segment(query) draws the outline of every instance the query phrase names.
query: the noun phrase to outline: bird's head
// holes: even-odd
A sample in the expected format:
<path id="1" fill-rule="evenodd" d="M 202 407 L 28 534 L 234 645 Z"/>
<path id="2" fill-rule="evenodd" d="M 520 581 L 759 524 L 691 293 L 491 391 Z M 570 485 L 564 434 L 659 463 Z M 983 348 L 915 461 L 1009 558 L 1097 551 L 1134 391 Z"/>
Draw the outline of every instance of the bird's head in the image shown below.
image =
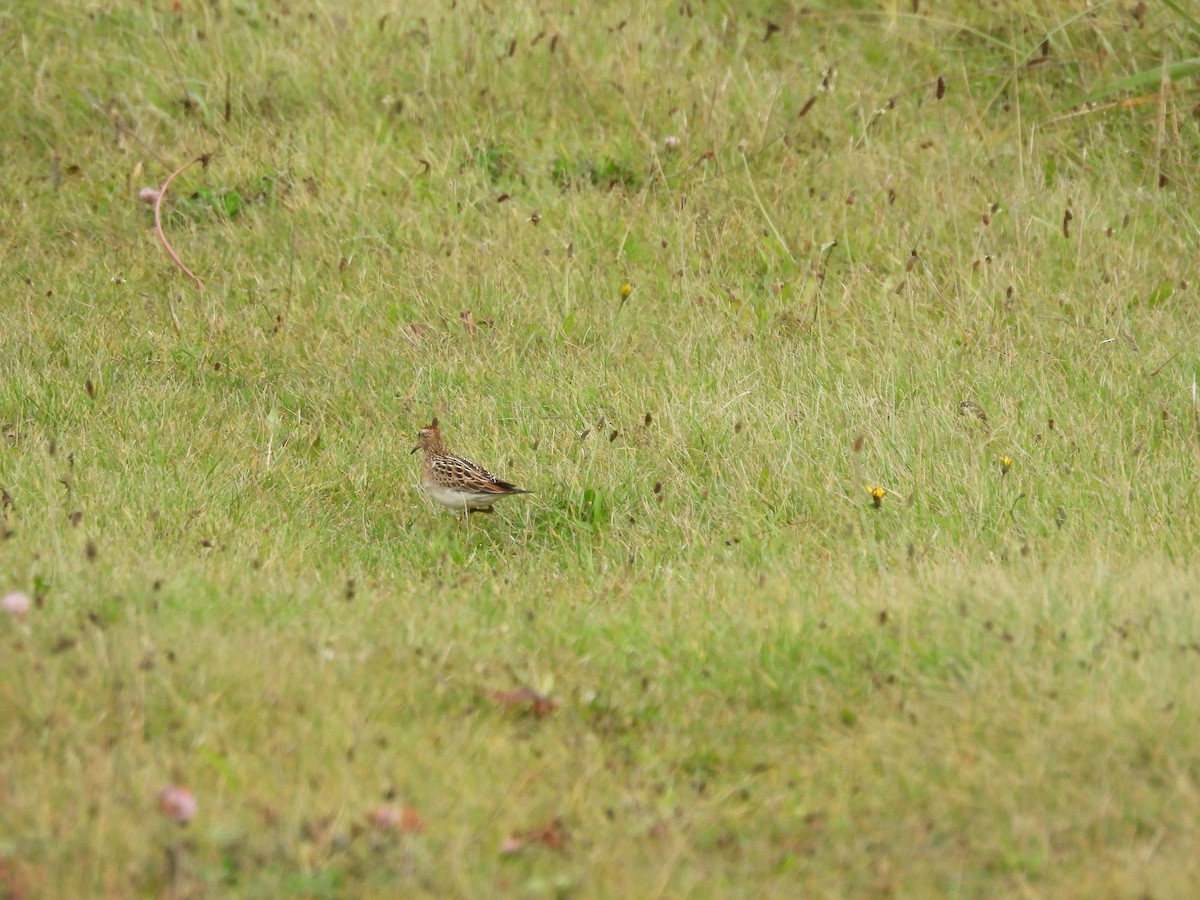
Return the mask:
<path id="1" fill-rule="evenodd" d="M 442 452 L 443 448 L 442 438 L 436 416 L 429 425 L 421 428 L 418 434 L 418 443 L 409 454 L 414 453 L 419 450 L 435 453 Z"/>

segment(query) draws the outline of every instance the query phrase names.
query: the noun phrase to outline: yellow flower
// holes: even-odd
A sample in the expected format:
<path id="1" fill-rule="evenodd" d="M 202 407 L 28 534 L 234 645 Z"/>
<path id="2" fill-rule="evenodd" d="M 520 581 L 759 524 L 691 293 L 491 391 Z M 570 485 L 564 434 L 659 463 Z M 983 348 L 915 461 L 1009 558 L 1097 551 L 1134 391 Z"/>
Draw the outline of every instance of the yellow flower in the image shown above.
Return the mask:
<path id="1" fill-rule="evenodd" d="M 1012 458 L 1008 456 L 1001 456 L 999 460 L 1001 472 L 1003 474 L 1007 474 L 1013 466 L 1014 462 Z"/>
<path id="2" fill-rule="evenodd" d="M 869 493 L 872 499 L 874 507 L 878 508 L 882 506 L 883 500 L 887 492 L 886 489 L 881 486 L 876 485 L 869 488 Z"/>
<path id="3" fill-rule="evenodd" d="M 621 285 L 620 292 L 619 290 L 622 300 L 628 299 L 633 289 L 632 283 L 626 282 Z"/>

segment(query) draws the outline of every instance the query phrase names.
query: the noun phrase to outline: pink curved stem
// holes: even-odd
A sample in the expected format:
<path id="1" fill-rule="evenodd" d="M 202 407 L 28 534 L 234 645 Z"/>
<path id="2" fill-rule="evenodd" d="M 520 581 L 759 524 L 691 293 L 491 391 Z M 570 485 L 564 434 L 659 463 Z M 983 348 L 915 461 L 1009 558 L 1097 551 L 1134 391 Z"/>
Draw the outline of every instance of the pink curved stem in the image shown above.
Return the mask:
<path id="1" fill-rule="evenodd" d="M 167 239 L 162 227 L 161 216 L 161 206 L 171 182 L 180 174 L 192 165 L 198 162 L 207 163 L 209 156 L 203 155 L 190 161 L 174 172 L 168 177 L 159 190 L 154 205 L 154 218 L 157 235 L 172 260 L 199 288 L 204 289 L 204 284 L 182 261 Z"/>

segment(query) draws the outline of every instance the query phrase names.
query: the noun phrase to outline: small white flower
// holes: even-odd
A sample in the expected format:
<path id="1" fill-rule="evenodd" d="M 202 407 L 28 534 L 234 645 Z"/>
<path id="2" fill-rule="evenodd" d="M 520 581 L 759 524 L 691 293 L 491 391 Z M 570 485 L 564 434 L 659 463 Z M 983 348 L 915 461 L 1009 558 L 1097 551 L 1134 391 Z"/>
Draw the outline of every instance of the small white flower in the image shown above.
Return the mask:
<path id="1" fill-rule="evenodd" d="M 192 819 L 196 814 L 198 806 L 195 796 L 186 788 L 178 785 L 169 785 L 159 793 L 159 809 L 167 818 L 179 823 L 185 823 Z"/>
<path id="2" fill-rule="evenodd" d="M 27 594 L 17 592 L 13 592 L 6 595 L 0 603 L 0 607 L 11 617 L 18 620 L 22 619 L 29 611 L 31 607 L 31 601 Z"/>

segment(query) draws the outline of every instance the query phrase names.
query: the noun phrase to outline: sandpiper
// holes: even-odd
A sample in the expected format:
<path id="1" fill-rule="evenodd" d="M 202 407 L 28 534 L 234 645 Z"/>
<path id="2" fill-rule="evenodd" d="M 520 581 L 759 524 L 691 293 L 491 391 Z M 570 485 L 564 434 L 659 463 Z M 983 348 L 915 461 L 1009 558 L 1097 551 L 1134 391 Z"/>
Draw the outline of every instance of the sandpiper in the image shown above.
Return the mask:
<path id="1" fill-rule="evenodd" d="M 422 486 L 434 500 L 455 512 L 490 512 L 493 503 L 503 497 L 531 492 L 499 479 L 486 469 L 468 459 L 447 453 L 437 421 L 435 417 L 431 424 L 419 430 L 419 442 L 411 452 L 423 451 Z"/>

